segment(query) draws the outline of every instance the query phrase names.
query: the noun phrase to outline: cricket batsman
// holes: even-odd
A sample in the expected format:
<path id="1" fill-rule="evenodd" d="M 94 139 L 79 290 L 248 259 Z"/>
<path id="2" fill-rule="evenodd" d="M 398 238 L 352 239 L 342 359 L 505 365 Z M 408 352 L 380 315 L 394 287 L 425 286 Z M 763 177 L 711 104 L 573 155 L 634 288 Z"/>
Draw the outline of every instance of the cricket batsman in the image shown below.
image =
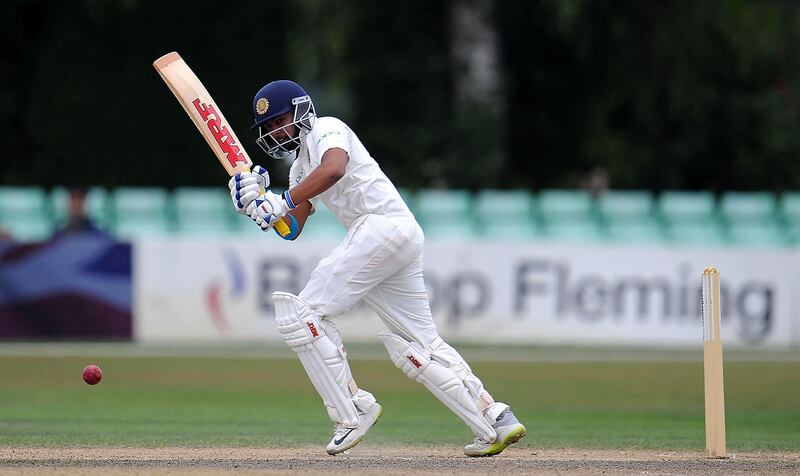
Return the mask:
<path id="1" fill-rule="evenodd" d="M 271 182 L 263 166 L 237 174 L 228 182 L 235 210 L 252 218 L 265 232 L 271 229 L 281 219 L 290 230 L 280 238 L 294 241 L 301 233 L 309 217 L 320 204 L 326 205 L 347 229 L 346 237 L 315 267 L 304 289 L 297 295 L 286 292 L 273 292 L 277 328 L 289 347 L 296 353 L 334 423 L 334 433 L 325 451 L 333 456 L 356 446 L 383 413 L 374 395 L 358 386 L 351 373 L 344 345 L 333 320 L 363 299 L 385 324 L 387 331 L 378 334 L 395 366 L 425 387 L 472 430 L 476 438 L 463 449 L 467 456 L 492 456 L 524 437 L 526 430 L 506 404 L 495 400 L 459 353 L 439 336 L 431 312 L 423 279 L 423 231 L 398 192 L 353 131 L 337 117 L 317 117 L 312 100 L 303 88 L 290 80 L 278 80 L 261 87 L 253 99 L 257 143 L 271 159 L 292 159 L 288 190 L 280 195 L 265 190 Z"/>

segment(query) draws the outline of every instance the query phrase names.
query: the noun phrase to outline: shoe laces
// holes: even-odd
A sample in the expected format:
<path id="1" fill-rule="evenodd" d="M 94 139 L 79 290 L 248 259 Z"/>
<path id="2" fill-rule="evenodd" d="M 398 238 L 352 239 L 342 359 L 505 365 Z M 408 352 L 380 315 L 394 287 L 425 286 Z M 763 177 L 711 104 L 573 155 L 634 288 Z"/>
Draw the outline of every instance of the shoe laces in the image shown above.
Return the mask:
<path id="1" fill-rule="evenodd" d="M 477 446 L 486 445 L 490 444 L 487 441 L 480 437 L 478 437 L 476 436 L 473 441 L 472 445 Z"/>
<path id="2" fill-rule="evenodd" d="M 340 437 L 344 435 L 352 429 L 347 427 L 341 423 L 335 423 L 334 426 L 334 439 L 338 439 Z"/>

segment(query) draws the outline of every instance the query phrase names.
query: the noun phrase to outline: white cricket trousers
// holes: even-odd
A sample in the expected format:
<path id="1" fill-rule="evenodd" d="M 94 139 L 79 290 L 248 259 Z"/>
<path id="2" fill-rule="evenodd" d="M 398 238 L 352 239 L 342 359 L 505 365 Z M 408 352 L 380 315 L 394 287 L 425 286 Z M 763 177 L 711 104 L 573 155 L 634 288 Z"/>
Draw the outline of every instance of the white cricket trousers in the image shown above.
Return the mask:
<path id="1" fill-rule="evenodd" d="M 425 347 L 439 336 L 432 317 L 423 277 L 423 256 L 424 235 L 418 223 L 411 217 L 387 217 L 379 215 L 364 215 L 355 221 L 341 243 L 314 269 L 306 286 L 299 295 L 318 316 L 326 320 L 349 310 L 362 299 L 374 310 L 391 331 L 411 341 L 415 341 Z M 331 336 L 337 344 L 342 345 L 337 331 L 335 336 Z M 326 326 L 326 330 L 334 330 L 335 326 Z"/>

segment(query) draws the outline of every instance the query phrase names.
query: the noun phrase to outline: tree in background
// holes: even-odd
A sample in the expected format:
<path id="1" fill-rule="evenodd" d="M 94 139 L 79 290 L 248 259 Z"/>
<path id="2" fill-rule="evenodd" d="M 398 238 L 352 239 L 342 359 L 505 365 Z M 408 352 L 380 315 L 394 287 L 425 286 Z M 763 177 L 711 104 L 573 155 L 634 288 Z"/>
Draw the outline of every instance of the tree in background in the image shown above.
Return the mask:
<path id="1" fill-rule="evenodd" d="M 497 7 L 498 29 L 502 33 L 508 93 L 509 167 L 520 172 L 521 180 L 539 187 L 575 186 L 580 175 L 597 166 L 607 168 L 612 186 L 626 188 L 780 189 L 800 186 L 800 162 L 791 159 L 800 152 L 796 97 L 798 73 L 797 45 L 800 21 L 796 4 L 785 2 L 603 2 L 550 0 L 531 3 L 515 3 Z"/>
<path id="2" fill-rule="evenodd" d="M 502 185 L 508 178 L 500 175 L 506 159 L 505 132 L 502 122 L 505 100 L 500 79 L 499 36 L 496 26 L 492 4 L 489 0 L 460 0 L 450 2 L 447 19 L 450 33 L 448 43 L 451 65 L 450 77 L 453 89 L 452 108 L 452 123 L 453 133 L 448 155 L 444 163 L 443 184 L 457 184 L 462 187 L 477 188 Z"/>
<path id="3" fill-rule="evenodd" d="M 19 3 L 5 11 L 12 19 L 41 13 L 49 19 L 46 30 L 36 34 L 36 48 L 25 45 L 25 86 L 29 89 L 15 114 L 22 119 L 13 123 L 3 118 L 4 126 L 22 127 L 32 143 L 16 146 L 8 155 L 26 160 L 3 161 L 2 183 L 25 183 L 31 177 L 50 179 L 45 185 L 142 185 L 165 186 L 190 185 L 224 185 L 225 177 L 201 137 L 153 69 L 152 61 L 173 49 L 182 54 L 223 108 L 234 129 L 252 152 L 256 151 L 248 128 L 252 122 L 251 97 L 270 78 L 286 75 L 285 31 L 281 20 L 287 16 L 285 3 L 251 6 L 247 15 L 213 1 L 192 1 L 189 9 L 184 3 L 111 0 L 102 2 Z M 171 171 L 183 171 L 193 178 L 191 183 L 172 183 L 176 174 L 163 173 L 166 163 Z"/>
<path id="4" fill-rule="evenodd" d="M 447 46 L 448 33 L 445 27 L 446 4 L 442 2 L 428 2 L 424 0 L 412 0 L 404 3 L 362 2 L 347 24 L 348 40 L 342 66 L 347 70 L 349 88 L 354 99 L 353 108 L 349 115 L 366 146 L 397 184 L 414 187 L 426 185 L 441 176 L 440 165 L 445 161 L 452 133 L 450 69 Z"/>
<path id="5" fill-rule="evenodd" d="M 794 1 L 748 2 L 741 0 L 659 2 L 566 0 L 493 2 L 489 0 L 411 1 L 400 4 L 351 0 L 293 2 L 273 1 L 224 7 L 211 0 L 178 2 L 80 1 L 57 3 L 11 0 L 0 23 L 6 47 L 0 79 L 0 125 L 6 130 L 0 184 L 25 184 L 33 176 L 49 185 L 220 185 L 220 171 L 203 142 L 153 70 L 151 61 L 170 50 L 180 51 L 224 109 L 241 140 L 259 162 L 263 160 L 252 143 L 250 101 L 255 91 L 270 79 L 295 78 L 310 90 L 322 115 L 337 115 L 353 125 L 370 151 L 399 185 L 407 187 L 576 187 L 590 171 L 605 170 L 612 187 L 658 189 L 800 189 L 800 131 L 798 127 L 800 8 Z M 191 175 L 156 173 L 166 163 Z M 175 183 L 176 177 L 191 177 L 192 183 Z"/>
<path id="6" fill-rule="evenodd" d="M 23 183 L 37 152 L 42 146 L 34 139 L 32 129 L 28 123 L 26 115 L 37 93 L 30 79 L 34 76 L 36 62 L 46 44 L 45 40 L 51 27 L 54 12 L 46 7 L 49 2 L 41 1 L 14 0 L 4 4 L 4 13 L 0 19 L 0 36 L 3 46 L 0 56 L 0 125 L 3 131 L 3 138 L 0 144 L 0 158 L 3 165 L 0 183 Z"/>

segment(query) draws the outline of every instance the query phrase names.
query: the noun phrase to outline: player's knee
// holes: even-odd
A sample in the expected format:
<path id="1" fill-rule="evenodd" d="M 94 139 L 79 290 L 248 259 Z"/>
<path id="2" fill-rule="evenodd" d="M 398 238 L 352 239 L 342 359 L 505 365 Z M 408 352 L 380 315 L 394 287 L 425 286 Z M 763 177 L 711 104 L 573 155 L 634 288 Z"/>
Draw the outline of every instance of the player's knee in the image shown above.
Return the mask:
<path id="1" fill-rule="evenodd" d="M 339 331 L 334 322 L 329 319 L 323 318 L 319 320 L 321 326 L 325 333 L 334 343 L 338 347 L 342 347 L 343 345 L 341 336 Z"/>
<path id="2" fill-rule="evenodd" d="M 417 380 L 431 362 L 428 354 L 422 346 L 415 342 L 410 342 L 403 338 L 393 333 L 384 332 L 377 334 L 386 348 L 393 363 L 411 379 Z"/>
<path id="3" fill-rule="evenodd" d="M 272 296 L 275 307 L 275 316 L 277 328 L 289 347 L 295 348 L 310 344 L 324 336 L 324 330 L 319 319 L 307 304 L 299 297 L 287 292 L 274 292 Z"/>
<path id="4" fill-rule="evenodd" d="M 296 297 L 301 300 L 313 311 L 318 314 L 318 312 L 320 305 L 319 298 L 314 296 L 315 293 L 309 291 L 308 286 L 298 293 Z"/>
<path id="5" fill-rule="evenodd" d="M 457 350 L 439 337 L 437 337 L 426 346 L 430 353 L 431 358 L 450 368 L 463 378 L 472 371 L 470 367 L 465 360 Z"/>

